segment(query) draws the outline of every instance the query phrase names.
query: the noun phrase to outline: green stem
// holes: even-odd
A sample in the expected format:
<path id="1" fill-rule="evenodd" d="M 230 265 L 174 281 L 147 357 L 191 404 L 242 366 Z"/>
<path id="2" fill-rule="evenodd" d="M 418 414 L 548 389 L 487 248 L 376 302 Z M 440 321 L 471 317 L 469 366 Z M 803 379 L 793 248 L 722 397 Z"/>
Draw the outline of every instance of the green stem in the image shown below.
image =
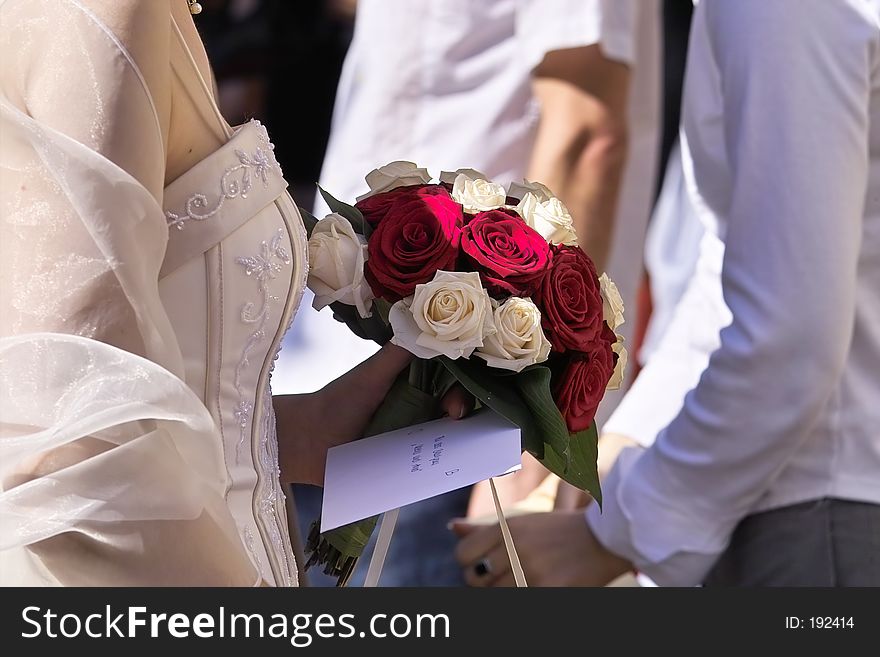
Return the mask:
<path id="1" fill-rule="evenodd" d="M 420 391 L 423 389 L 421 385 L 422 371 L 421 365 L 423 361 L 420 359 L 415 359 L 409 364 L 408 375 L 408 382 L 410 386 Z"/>

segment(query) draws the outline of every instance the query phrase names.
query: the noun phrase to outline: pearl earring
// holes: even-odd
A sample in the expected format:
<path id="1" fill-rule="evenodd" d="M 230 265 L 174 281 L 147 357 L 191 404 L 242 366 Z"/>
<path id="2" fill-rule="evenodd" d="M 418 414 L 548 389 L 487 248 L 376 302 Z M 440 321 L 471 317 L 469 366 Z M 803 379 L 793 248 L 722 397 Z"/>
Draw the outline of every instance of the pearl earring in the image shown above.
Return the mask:
<path id="1" fill-rule="evenodd" d="M 196 0 L 187 0 L 190 11 L 192 15 L 199 15 L 202 11 L 202 7 L 200 3 Z"/>

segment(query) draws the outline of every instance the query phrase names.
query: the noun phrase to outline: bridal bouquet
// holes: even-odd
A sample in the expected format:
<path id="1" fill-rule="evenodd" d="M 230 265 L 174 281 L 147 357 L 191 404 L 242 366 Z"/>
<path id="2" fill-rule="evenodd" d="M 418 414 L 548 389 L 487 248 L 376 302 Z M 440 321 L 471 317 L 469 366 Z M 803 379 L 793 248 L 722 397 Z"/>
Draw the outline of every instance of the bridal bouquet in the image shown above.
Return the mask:
<path id="1" fill-rule="evenodd" d="M 435 184 L 426 170 L 407 162 L 394 162 L 366 175 L 370 190 L 351 207 L 320 190 L 333 213 L 320 220 L 303 212 L 309 233 L 310 283 L 316 310 L 327 306 L 359 336 L 383 344 L 389 340 L 417 356 L 371 421 L 367 436 L 438 418 L 439 399 L 455 383 L 521 429 L 522 446 L 553 473 L 602 501 L 596 468 L 597 434 L 594 417 L 607 388 L 619 387 L 627 358 L 616 329 L 623 323 L 623 304 L 615 286 L 606 275 L 599 276 L 591 259 L 579 248 L 569 212 L 545 186 L 527 181 L 505 188 L 472 169 L 444 172 Z M 314 526 L 309 539 L 310 565 L 319 564 L 345 582 L 375 526 L 375 517 L 320 535 Z"/>

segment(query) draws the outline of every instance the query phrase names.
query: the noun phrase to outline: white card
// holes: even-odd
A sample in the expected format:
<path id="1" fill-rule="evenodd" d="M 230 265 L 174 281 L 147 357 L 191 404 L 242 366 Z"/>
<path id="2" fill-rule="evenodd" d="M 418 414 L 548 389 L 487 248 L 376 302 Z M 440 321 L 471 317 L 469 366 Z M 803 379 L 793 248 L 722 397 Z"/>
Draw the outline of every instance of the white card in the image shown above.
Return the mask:
<path id="1" fill-rule="evenodd" d="M 446 418 L 355 441 L 329 450 L 325 474 L 321 531 L 326 531 L 494 477 L 521 469 L 521 440 L 519 428 L 487 408 L 469 417 L 456 421 Z"/>

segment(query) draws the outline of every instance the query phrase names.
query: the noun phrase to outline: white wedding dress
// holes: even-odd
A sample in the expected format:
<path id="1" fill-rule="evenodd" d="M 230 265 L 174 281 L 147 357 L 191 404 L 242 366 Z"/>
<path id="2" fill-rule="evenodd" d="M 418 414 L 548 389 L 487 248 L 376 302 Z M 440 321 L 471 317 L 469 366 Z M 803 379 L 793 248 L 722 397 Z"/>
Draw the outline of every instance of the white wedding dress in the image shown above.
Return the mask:
<path id="1" fill-rule="evenodd" d="M 2 109 L 0 263 L 0 585 L 295 585 L 298 579 L 287 528 L 269 381 L 274 359 L 304 291 L 307 266 L 307 239 L 264 128 L 255 121 L 233 131 L 223 122 L 190 47 L 194 34 L 184 0 L 112 3 L 84 0 L 35 3 L 28 0 L 0 0 L 0 105 Z M 191 166 L 181 166 L 194 142 L 213 139 L 217 149 Z"/>

